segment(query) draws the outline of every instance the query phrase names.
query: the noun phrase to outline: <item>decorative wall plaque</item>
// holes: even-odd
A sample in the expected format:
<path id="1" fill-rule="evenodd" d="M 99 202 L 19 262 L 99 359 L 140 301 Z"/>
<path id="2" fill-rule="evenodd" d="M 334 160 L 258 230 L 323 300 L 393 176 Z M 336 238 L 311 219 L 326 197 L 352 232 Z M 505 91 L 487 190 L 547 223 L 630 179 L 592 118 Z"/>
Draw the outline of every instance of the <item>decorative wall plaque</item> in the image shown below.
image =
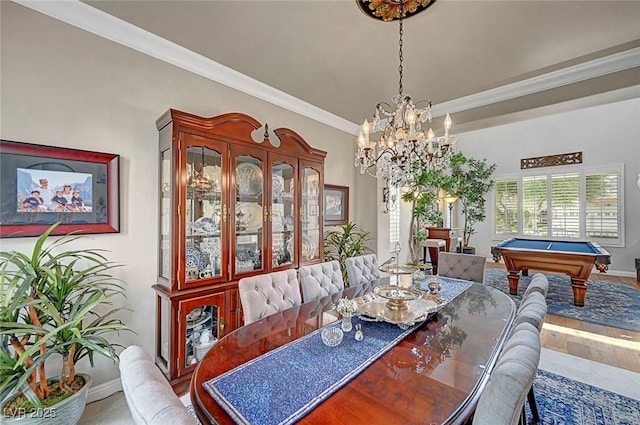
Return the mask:
<path id="1" fill-rule="evenodd" d="M 582 152 L 575 152 L 573 153 L 569 153 L 537 157 L 527 158 L 521 159 L 521 169 L 526 169 L 565 165 L 580 164 L 582 163 Z"/>

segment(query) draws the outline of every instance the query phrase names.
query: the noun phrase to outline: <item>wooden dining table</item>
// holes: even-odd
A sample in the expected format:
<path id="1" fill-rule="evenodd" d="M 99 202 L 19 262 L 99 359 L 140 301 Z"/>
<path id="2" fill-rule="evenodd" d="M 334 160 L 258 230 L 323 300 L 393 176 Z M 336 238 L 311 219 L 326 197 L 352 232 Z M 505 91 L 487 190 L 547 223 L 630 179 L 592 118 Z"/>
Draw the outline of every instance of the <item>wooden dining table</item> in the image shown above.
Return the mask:
<path id="1" fill-rule="evenodd" d="M 296 422 L 302 424 L 385 424 L 462 424 L 470 419 L 514 319 L 515 305 L 508 295 L 487 286 L 475 283 L 420 326 Z M 204 383 L 277 348 L 297 340 L 339 319 L 339 315 L 333 310 L 333 304 L 343 297 L 355 298 L 369 292 L 377 285 L 388 283 L 388 277 L 377 281 L 348 288 L 341 292 L 288 309 L 242 327 L 223 337 L 203 358 L 194 372 L 190 386 L 190 395 L 195 412 L 202 423 L 233 424 L 233 420 L 203 387 Z M 366 339 L 367 327 L 365 322 L 363 329 Z M 286 370 L 272 372 L 287 374 Z"/>

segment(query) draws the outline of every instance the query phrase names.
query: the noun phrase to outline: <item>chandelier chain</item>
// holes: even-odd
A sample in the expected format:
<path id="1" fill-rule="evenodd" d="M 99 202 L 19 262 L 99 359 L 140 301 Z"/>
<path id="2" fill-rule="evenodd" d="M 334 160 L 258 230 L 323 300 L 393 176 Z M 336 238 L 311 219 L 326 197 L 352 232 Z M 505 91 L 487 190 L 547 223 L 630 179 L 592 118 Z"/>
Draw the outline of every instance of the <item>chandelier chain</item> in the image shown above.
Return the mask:
<path id="1" fill-rule="evenodd" d="M 400 13 L 399 22 L 399 65 L 398 69 L 399 73 L 399 94 L 402 98 L 403 90 L 403 0 L 401 0 L 399 7 L 399 15 Z"/>

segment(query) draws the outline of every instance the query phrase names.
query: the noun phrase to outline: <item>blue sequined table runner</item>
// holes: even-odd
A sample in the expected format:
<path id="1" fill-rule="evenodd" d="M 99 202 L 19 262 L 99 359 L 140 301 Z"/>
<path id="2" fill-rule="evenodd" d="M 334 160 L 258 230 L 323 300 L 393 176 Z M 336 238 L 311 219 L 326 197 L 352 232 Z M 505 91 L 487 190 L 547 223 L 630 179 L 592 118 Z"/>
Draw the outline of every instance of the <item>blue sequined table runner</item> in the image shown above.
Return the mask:
<path id="1" fill-rule="evenodd" d="M 323 345 L 320 334 L 321 329 L 260 356 L 229 371 L 203 384 L 206 390 L 237 423 L 257 425 L 280 425 L 293 423 L 302 417 L 415 330 L 420 324 L 405 330 L 396 325 L 383 322 L 363 322 L 354 317 L 354 324 L 362 322 L 365 339 L 359 342 L 353 338 L 354 331 L 346 333 L 342 343 L 334 348 Z M 440 309 L 471 286 L 471 282 L 440 277 L 443 284 L 439 296 L 446 301 Z M 431 277 L 420 285 L 424 289 Z M 340 326 L 339 322 L 327 326 Z"/>

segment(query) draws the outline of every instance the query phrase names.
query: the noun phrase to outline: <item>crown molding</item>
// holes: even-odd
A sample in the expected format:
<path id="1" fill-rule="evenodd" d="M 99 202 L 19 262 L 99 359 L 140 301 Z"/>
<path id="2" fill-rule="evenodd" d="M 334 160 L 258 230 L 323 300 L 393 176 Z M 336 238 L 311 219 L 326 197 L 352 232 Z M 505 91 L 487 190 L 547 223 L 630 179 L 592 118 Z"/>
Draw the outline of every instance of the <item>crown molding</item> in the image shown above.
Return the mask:
<path id="1" fill-rule="evenodd" d="M 532 94 L 570 84 L 602 76 L 640 66 L 640 47 L 631 49 L 593 60 L 527 79 L 446 102 L 433 106 L 432 111 L 433 116 L 442 116 L 447 113 L 453 113 L 476 108 Z"/>
<path id="2" fill-rule="evenodd" d="M 193 73 L 324 124 L 356 136 L 360 126 L 347 120 L 250 77 L 109 14 L 77 0 L 52 1 L 48 0 L 12 0 L 16 3 L 140 52 Z M 640 47 L 639 47 L 506 85 L 442 103 L 433 106 L 432 111 L 434 117 L 444 116 L 447 112 L 452 113 L 468 110 L 570 84 L 640 66 Z"/>

